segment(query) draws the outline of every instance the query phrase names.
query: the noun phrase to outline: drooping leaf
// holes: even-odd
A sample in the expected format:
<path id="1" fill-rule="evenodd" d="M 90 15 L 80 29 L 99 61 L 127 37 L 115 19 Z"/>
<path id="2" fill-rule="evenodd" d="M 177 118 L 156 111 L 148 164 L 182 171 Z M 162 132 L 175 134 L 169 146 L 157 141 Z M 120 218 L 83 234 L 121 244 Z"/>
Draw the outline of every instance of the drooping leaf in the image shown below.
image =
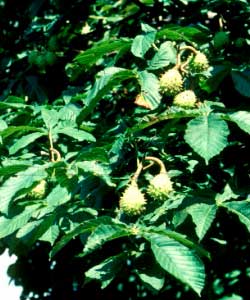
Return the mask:
<path id="1" fill-rule="evenodd" d="M 240 94 L 246 97 L 250 97 L 250 71 L 246 70 L 246 71 L 239 72 L 241 71 L 232 71 L 231 73 L 235 88 Z"/>
<path id="2" fill-rule="evenodd" d="M 143 58 L 145 54 L 149 49 L 151 47 L 155 40 L 156 34 L 156 30 L 150 26 L 146 24 L 142 24 L 142 29 L 145 33 L 141 35 L 136 36 L 133 41 L 132 44 L 131 48 L 131 52 L 137 57 Z"/>
<path id="3" fill-rule="evenodd" d="M 32 216 L 32 212 L 33 212 L 39 208 L 40 204 L 36 204 L 34 205 L 26 206 L 24 211 L 19 214 L 20 215 L 14 216 L 16 217 L 9 218 L 2 216 L 0 218 L 0 239 L 5 237 L 13 233 L 19 229 L 26 225 Z"/>
<path id="4" fill-rule="evenodd" d="M 148 62 L 148 69 L 151 70 L 157 69 L 168 66 L 170 64 L 174 64 L 176 63 L 177 53 L 175 48 L 172 42 L 168 41 L 163 43 L 162 43 L 160 47 L 157 51 L 153 58 Z"/>
<path id="5" fill-rule="evenodd" d="M 211 205 L 204 203 L 197 203 L 188 207 L 187 211 L 192 217 L 192 219 L 196 226 L 195 230 L 199 240 L 202 240 L 205 235 L 206 234 L 215 218 L 216 214 L 217 206 L 215 205 Z"/>
<path id="6" fill-rule="evenodd" d="M 115 67 L 109 67 L 101 71 L 98 75 L 98 77 L 93 87 L 88 93 L 84 103 L 85 106 L 80 114 L 77 119 L 78 123 L 82 122 L 92 111 L 103 96 L 123 81 L 128 79 L 135 78 L 135 74 L 131 71 L 126 69 Z"/>
<path id="7" fill-rule="evenodd" d="M 9 154 L 12 155 L 14 154 L 21 149 L 25 148 L 27 146 L 35 141 L 41 137 L 46 135 L 46 133 L 36 132 L 34 133 L 33 133 L 23 136 L 16 141 L 9 149 Z"/>
<path id="8" fill-rule="evenodd" d="M 93 267 L 87 271 L 85 273 L 86 279 L 87 282 L 94 279 L 100 281 L 101 283 L 101 288 L 104 288 L 108 286 L 116 276 L 118 272 L 120 272 L 122 269 L 126 261 L 126 254 L 122 253 L 115 256 L 110 257 L 105 260 L 101 263 Z"/>
<path id="9" fill-rule="evenodd" d="M 140 71 L 142 72 L 138 72 L 138 80 L 141 87 L 141 93 L 144 99 L 151 109 L 153 109 L 157 108 L 160 103 L 161 99 L 161 96 L 159 92 L 159 82 L 156 76 L 153 74 L 146 71 Z"/>
<path id="10" fill-rule="evenodd" d="M 193 251 L 186 247 L 181 244 L 175 240 L 159 234 L 153 234 L 150 239 L 151 243 L 151 248 L 157 261 L 163 269 L 181 281 L 189 286 L 199 295 L 200 295 L 205 283 L 205 274 L 204 267 L 200 259 L 195 255 Z"/>
<path id="11" fill-rule="evenodd" d="M 250 201 L 248 200 L 244 200 L 240 201 L 236 201 L 224 202 L 219 205 L 226 208 L 230 211 L 238 216 L 240 221 L 246 226 L 249 232 L 250 232 Z"/>
<path id="12" fill-rule="evenodd" d="M 0 202 L 0 211 L 7 214 L 9 205 L 12 199 L 18 191 L 31 187 L 34 182 L 38 182 L 43 179 L 47 177 L 47 173 L 45 171 L 45 166 L 34 165 L 26 170 L 18 173 L 17 172 L 16 176 L 11 177 L 4 182 L 0 188 L 1 201 Z"/>
<path id="13" fill-rule="evenodd" d="M 220 85 L 225 78 L 230 72 L 231 70 L 230 66 L 224 65 L 217 65 L 213 66 L 211 71 L 209 72 L 211 73 L 209 77 L 207 79 L 203 80 L 200 81 L 200 87 L 204 90 L 209 93 L 211 93 L 217 90 Z"/>
<path id="14" fill-rule="evenodd" d="M 226 122 L 214 114 L 210 114 L 207 116 L 202 116 L 198 117 L 188 122 L 187 128 L 185 134 L 185 140 L 193 149 L 196 152 L 205 159 L 206 163 L 212 158 L 221 152 L 227 145 L 227 137 L 229 134 L 229 130 Z"/>
<path id="15" fill-rule="evenodd" d="M 125 225 L 126 224 L 114 224 L 110 225 L 108 224 L 101 224 L 96 228 L 88 238 L 81 256 L 83 256 L 93 251 L 102 246 L 105 242 L 122 237 L 130 235 L 130 232 Z"/>
<path id="16" fill-rule="evenodd" d="M 250 112 L 244 111 L 237 111 L 237 112 L 230 114 L 229 113 L 230 120 L 236 123 L 241 129 L 249 134 L 250 134 Z"/>
<path id="17" fill-rule="evenodd" d="M 63 134 L 71 137 L 79 141 L 85 141 L 94 142 L 96 141 L 95 137 L 91 134 L 85 131 L 76 129 L 76 128 L 69 127 L 66 127 L 56 130 L 57 133 Z"/>

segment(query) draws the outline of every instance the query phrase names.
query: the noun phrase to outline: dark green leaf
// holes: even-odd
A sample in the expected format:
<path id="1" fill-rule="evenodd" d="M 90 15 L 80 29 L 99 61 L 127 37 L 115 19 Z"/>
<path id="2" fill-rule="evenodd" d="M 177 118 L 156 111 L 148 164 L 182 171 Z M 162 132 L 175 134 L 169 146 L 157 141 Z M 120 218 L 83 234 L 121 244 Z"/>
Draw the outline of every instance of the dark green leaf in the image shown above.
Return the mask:
<path id="1" fill-rule="evenodd" d="M 200 83 L 200 87 L 204 90 L 209 93 L 211 93 L 217 90 L 219 86 L 225 78 L 230 72 L 231 70 L 230 66 L 224 65 L 214 65 L 210 73 L 212 74 L 206 79 L 201 81 Z"/>
<path id="2" fill-rule="evenodd" d="M 231 73 L 235 88 L 240 94 L 246 97 L 250 97 L 250 71 L 246 70 L 246 71 L 239 72 L 241 71 L 232 71 Z"/>
<path id="3" fill-rule="evenodd" d="M 13 175 L 21 171 L 23 171 L 29 167 L 29 165 L 25 164 L 19 164 L 15 165 L 11 165 L 5 166 L 0 168 L 0 176 L 6 176 Z"/>
<path id="4" fill-rule="evenodd" d="M 165 280 L 165 273 L 159 265 L 154 261 L 146 257 L 146 261 L 143 261 L 141 265 L 137 267 L 136 272 L 137 274 L 144 284 L 155 290 L 159 291 L 163 288 Z"/>
<path id="5" fill-rule="evenodd" d="M 123 266 L 126 262 L 126 258 L 125 254 L 122 253 L 115 256 L 108 258 L 101 263 L 93 267 L 87 271 L 86 270 L 85 274 L 87 281 L 94 280 L 92 279 L 98 280 L 102 283 L 101 288 L 104 288 L 108 286 L 112 280 L 116 277 L 117 273 L 121 271 L 123 267 Z"/>
<path id="6" fill-rule="evenodd" d="M 89 161 L 93 160 L 98 161 L 105 163 L 107 163 L 109 162 L 107 153 L 105 149 L 106 148 L 98 147 L 92 148 L 92 147 L 90 148 L 83 148 L 79 153 L 77 157 L 77 161 Z"/>

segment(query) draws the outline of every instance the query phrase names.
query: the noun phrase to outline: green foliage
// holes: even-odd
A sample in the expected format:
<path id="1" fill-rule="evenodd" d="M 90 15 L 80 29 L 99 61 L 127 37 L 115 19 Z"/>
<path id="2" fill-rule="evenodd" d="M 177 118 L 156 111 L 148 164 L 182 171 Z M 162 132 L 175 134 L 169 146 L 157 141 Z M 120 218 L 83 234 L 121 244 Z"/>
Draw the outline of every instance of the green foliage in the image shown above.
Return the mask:
<path id="1" fill-rule="evenodd" d="M 152 1 L 50 1 L 17 2 L 1 1 L 1 24 L 3 40 L 0 50 L 0 63 L 4 73 L 1 81 L 0 120 L 0 250 L 7 248 L 19 258 L 10 270 L 10 275 L 24 286 L 23 299 L 42 299 L 48 296 L 52 299 L 80 299 L 91 290 L 97 291 L 97 299 L 127 299 L 229 299 L 246 297 L 239 287 L 239 277 L 250 277 L 246 267 L 250 225 L 249 186 L 250 83 L 249 70 L 249 6 L 247 1 Z M 180 73 L 182 81 L 178 92 L 191 91 L 195 102 L 188 107 L 173 102 L 177 93 L 166 93 L 161 85 L 162 74 L 173 69 Z M 171 190 L 159 201 L 155 201 L 148 191 L 149 183 L 159 174 L 167 174 L 171 181 Z M 121 198 L 128 186 L 135 184 L 137 188 L 130 191 L 128 204 L 136 203 L 138 194 L 143 200 L 143 207 L 137 215 L 129 215 L 120 208 Z M 197 69 L 191 66 L 197 52 L 208 58 L 209 64 Z M 36 274 L 21 273 L 28 268 L 19 266 L 23 260 L 34 267 Z M 46 256 L 46 263 L 40 266 L 40 256 L 33 258 L 32 253 L 40 249 Z M 43 181 L 46 187 L 40 197 L 35 197 L 33 191 Z M 38 284 L 33 282 L 42 273 L 43 279 Z M 58 288 L 57 282 L 65 282 L 65 286 Z M 49 266 L 45 274 L 41 271 L 45 265 Z M 219 264 L 228 257 L 224 267 Z M 242 257 L 242 265 L 235 259 Z M 46 281 L 57 277 L 52 283 Z"/>

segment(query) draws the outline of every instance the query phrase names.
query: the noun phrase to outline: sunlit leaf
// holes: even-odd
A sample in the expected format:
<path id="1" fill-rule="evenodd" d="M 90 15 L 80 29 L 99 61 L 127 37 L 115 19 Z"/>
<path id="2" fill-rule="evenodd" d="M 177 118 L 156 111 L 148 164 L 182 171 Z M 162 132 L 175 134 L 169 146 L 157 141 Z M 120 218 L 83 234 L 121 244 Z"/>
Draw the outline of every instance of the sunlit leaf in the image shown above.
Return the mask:
<path id="1" fill-rule="evenodd" d="M 196 152 L 205 159 L 206 163 L 212 158 L 220 153 L 227 145 L 227 137 L 229 134 L 229 130 L 226 122 L 214 114 L 210 114 L 207 116 L 201 116 L 189 121 L 185 134 L 185 140 L 193 149 Z"/>

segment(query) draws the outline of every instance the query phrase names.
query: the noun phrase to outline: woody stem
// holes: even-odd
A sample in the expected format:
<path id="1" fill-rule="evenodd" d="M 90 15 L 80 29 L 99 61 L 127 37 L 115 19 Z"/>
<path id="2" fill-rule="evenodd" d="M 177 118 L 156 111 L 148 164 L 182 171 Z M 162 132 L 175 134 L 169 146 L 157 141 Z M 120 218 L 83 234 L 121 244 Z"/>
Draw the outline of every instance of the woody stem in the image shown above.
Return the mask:
<path id="1" fill-rule="evenodd" d="M 149 160 L 154 162 L 158 164 L 160 168 L 160 173 L 167 173 L 164 163 L 158 158 L 152 156 L 149 156 L 145 157 L 145 160 Z"/>

